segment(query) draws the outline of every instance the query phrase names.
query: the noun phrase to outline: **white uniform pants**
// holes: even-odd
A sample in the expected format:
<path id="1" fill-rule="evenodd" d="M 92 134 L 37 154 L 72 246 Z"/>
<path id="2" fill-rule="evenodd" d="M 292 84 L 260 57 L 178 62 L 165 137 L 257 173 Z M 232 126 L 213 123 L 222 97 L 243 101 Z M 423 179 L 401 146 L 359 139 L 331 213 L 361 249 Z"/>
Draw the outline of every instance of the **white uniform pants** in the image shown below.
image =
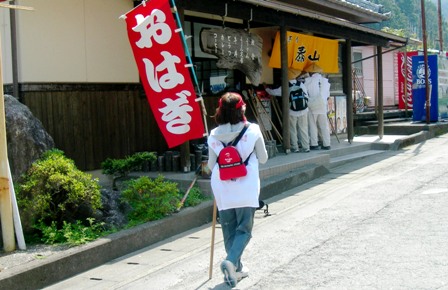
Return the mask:
<path id="1" fill-rule="evenodd" d="M 308 124 L 308 113 L 300 116 L 295 116 L 291 115 L 289 116 L 290 134 L 290 138 L 291 148 L 293 151 L 298 150 L 298 144 L 299 138 L 303 150 L 309 149 L 309 145 Z"/>
<path id="2" fill-rule="evenodd" d="M 318 146 L 318 135 L 320 135 L 322 139 L 323 145 L 324 147 L 330 146 L 330 134 L 328 122 L 327 117 L 325 114 L 312 114 L 310 111 L 308 114 L 309 123 L 310 145 L 313 146 Z"/>

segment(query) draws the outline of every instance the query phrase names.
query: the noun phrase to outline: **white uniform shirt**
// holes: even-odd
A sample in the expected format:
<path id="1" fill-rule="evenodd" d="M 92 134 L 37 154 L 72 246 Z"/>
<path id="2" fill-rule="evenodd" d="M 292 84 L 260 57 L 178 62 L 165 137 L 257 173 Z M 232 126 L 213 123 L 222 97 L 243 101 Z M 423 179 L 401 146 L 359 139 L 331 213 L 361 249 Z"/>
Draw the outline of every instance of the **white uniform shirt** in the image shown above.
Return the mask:
<path id="1" fill-rule="evenodd" d="M 305 79 L 305 85 L 307 89 L 309 100 L 308 105 L 312 114 L 327 114 L 327 100 L 330 95 L 330 84 L 327 78 L 324 78 L 320 73 L 314 73 L 312 76 Z"/>

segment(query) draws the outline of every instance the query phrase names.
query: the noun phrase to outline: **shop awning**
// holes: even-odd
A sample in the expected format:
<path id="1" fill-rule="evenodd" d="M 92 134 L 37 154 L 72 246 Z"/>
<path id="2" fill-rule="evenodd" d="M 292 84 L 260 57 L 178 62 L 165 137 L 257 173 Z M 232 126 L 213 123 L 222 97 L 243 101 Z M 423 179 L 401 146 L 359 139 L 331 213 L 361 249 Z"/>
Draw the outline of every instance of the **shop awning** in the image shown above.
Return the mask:
<path id="1" fill-rule="evenodd" d="M 325 73 L 338 73 L 338 41 L 292 32 L 287 32 L 288 67 L 298 70 L 312 72 L 312 67 L 318 66 Z M 280 37 L 279 33 L 277 33 L 271 55 L 269 66 L 275 68 L 281 68 L 281 60 Z"/>

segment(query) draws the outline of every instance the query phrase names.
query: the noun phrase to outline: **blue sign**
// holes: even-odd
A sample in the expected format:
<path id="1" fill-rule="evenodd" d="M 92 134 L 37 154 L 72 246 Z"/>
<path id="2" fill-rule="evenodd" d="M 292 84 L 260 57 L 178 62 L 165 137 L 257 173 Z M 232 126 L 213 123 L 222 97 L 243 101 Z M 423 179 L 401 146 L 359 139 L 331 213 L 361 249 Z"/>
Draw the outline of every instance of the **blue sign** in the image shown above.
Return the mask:
<path id="1" fill-rule="evenodd" d="M 424 55 L 412 56 L 412 74 L 413 80 L 412 84 L 413 106 L 413 121 L 426 121 L 426 89 L 425 70 Z M 438 78 L 437 55 L 428 55 L 428 77 L 430 93 L 430 122 L 438 122 Z"/>

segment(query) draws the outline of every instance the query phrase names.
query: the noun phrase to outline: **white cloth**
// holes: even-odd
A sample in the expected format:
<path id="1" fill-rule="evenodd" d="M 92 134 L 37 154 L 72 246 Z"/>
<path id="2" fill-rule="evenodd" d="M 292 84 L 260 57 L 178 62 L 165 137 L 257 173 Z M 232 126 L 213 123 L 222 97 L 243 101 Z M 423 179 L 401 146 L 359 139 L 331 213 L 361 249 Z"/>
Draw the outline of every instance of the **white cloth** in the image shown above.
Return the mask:
<path id="1" fill-rule="evenodd" d="M 294 116 L 289 116 L 290 135 L 290 139 L 291 149 L 294 151 L 298 150 L 298 144 L 300 141 L 301 147 L 302 145 L 302 150 L 306 150 L 310 149 L 309 137 L 308 130 L 308 115 Z"/>
<path id="2" fill-rule="evenodd" d="M 218 209 L 219 210 L 224 210 L 232 208 L 251 207 L 259 207 L 260 182 L 259 175 L 259 163 L 265 163 L 268 157 L 263 137 L 260 129 L 257 124 L 250 124 L 243 136 L 236 146 L 243 160 L 246 160 L 250 154 L 247 166 L 247 176 L 233 180 L 221 180 L 219 174 L 219 168 L 216 161 L 219 153 L 223 146 L 221 142 L 228 143 L 235 139 L 245 124 L 242 122 L 234 125 L 227 124 L 221 125 L 211 131 L 210 135 L 207 141 L 209 150 L 209 155 L 208 166 L 211 170 L 211 185 Z"/>
<path id="3" fill-rule="evenodd" d="M 309 112 L 308 119 L 310 143 L 311 146 L 318 146 L 318 138 L 319 132 L 322 139 L 323 146 L 330 146 L 330 132 L 327 117 L 327 101 L 330 96 L 330 84 L 327 78 L 324 78 L 320 73 L 314 73 L 312 76 L 305 79 L 305 85 L 307 89 L 309 98 L 308 107 L 309 105 Z"/>
<path id="4" fill-rule="evenodd" d="M 309 100 L 308 104 L 310 111 L 314 114 L 327 114 L 327 101 L 330 94 L 330 84 L 327 78 L 324 78 L 320 73 L 314 73 L 312 76 L 305 79 L 305 85 L 307 89 Z"/>
<path id="5" fill-rule="evenodd" d="M 330 146 L 331 141 L 330 138 L 330 132 L 328 123 L 328 119 L 326 115 L 327 114 L 311 114 L 311 112 L 308 116 L 309 131 L 310 143 L 311 146 L 318 146 L 318 133 L 320 129 L 322 140 L 323 146 Z"/>

